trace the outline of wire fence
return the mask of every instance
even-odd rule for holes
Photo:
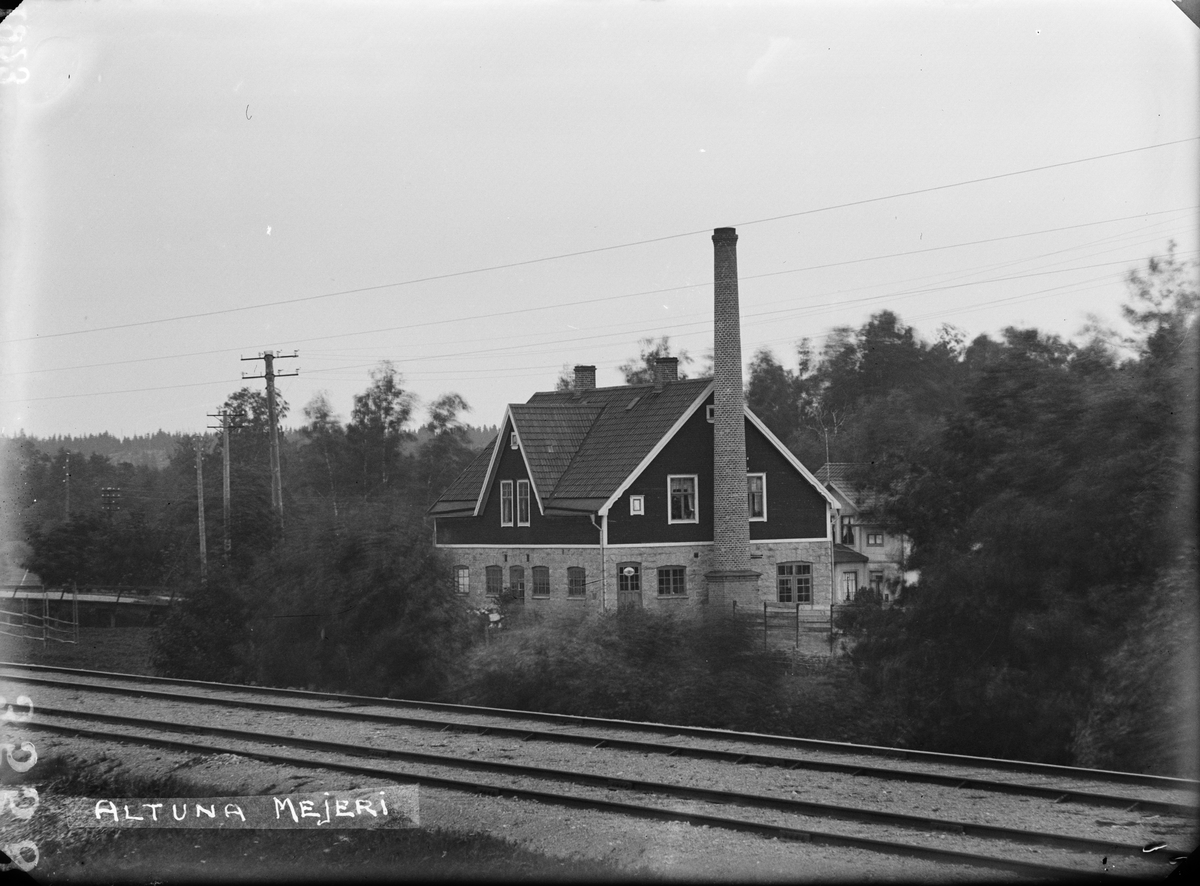
[[[78,644],[79,636],[78,592],[72,587],[69,597],[66,588],[53,592],[43,586],[26,585],[12,588],[10,593],[0,603],[0,634],[20,638],[50,642]],[[62,618],[51,614],[52,608],[60,613],[66,608],[71,618]]]

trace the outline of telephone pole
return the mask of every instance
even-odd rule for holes
[[[223,408],[219,413],[207,415],[221,420],[219,427],[207,426],[211,429],[220,429],[222,433],[223,469],[223,552],[226,565],[228,565],[231,552],[231,503],[230,480],[230,429],[244,427],[240,424],[231,424],[230,419],[235,417]]]
[[[207,579],[206,532],[205,523],[203,477],[202,462],[204,451],[202,435],[196,435],[196,463],[198,506],[198,523],[201,584],[205,586]]]
[[[243,374],[244,379],[265,378],[266,384],[270,441],[270,455],[272,504],[281,532],[283,528],[283,514],[281,474],[278,435],[278,420],[275,395],[274,379],[278,377],[294,376],[300,373],[274,373],[274,359],[296,358],[299,354],[294,351],[292,355],[278,354],[270,351],[266,351],[254,358],[240,358],[244,361],[263,360],[265,364],[264,374],[260,376],[250,376]]]

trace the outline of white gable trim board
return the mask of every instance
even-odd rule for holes
[[[500,431],[496,439],[487,471],[472,516],[479,516],[486,505],[489,490],[494,479],[502,449],[507,443],[505,439],[505,429],[511,428],[510,433],[516,436],[519,454],[520,453],[540,514],[544,515],[545,511],[538,488],[523,445],[518,428],[509,404],[506,408]]]

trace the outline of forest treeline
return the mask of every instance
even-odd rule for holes
[[[879,519],[908,536],[920,584],[887,610],[866,599],[840,617],[847,666],[832,676],[787,681],[785,663],[758,649],[751,636],[700,618],[688,624],[643,613],[597,615],[579,623],[530,624],[486,645],[480,614],[466,611],[454,594],[448,565],[433,547],[427,508],[477,452],[462,423],[463,398],[446,393],[428,405],[429,423],[413,427],[414,396],[390,364],[378,365],[344,421],[321,395],[302,408],[303,424],[282,443],[283,522],[271,513],[266,397],[245,387],[221,405],[241,419],[230,435],[231,549],[224,555],[221,439],[202,455],[209,581],[199,583],[195,440],[181,439],[163,468],[71,455],[71,520],[64,519],[64,450],[46,455],[29,441],[7,441],[5,456],[24,531],[10,557],[51,583],[160,585],[177,591],[179,602],[158,637],[157,665],[162,673],[618,716],[670,716],[682,721],[959,752],[1195,776],[1197,710],[1196,489],[1196,269],[1172,250],[1129,274],[1124,334],[1093,326],[1076,341],[1023,327],[969,340],[949,325],[927,342],[891,311],[879,311],[860,327],[835,328],[819,349],[802,340],[785,360],[766,350],[753,354],[746,392],[751,409],[813,470],[828,461],[860,465],[856,482],[879,503]],[[619,368],[629,381],[639,380],[671,344],[666,338],[642,340],[640,354]],[[637,675],[665,670],[687,679],[648,682]],[[120,487],[117,507],[106,507],[103,486]]]

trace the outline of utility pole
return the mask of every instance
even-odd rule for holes
[[[205,522],[202,461],[203,455],[203,439],[202,435],[196,435],[196,461],[198,508],[198,522],[201,584],[205,586],[207,579],[206,535]]]
[[[65,473],[65,518],[69,523],[70,517],[70,454],[68,450],[66,454]]]
[[[221,418],[221,423],[219,428],[222,432],[223,468],[223,552],[226,565],[228,565],[231,552],[231,503],[230,480],[230,439],[229,432],[231,427],[240,428],[240,424],[230,425],[231,414],[223,408],[218,414],[209,414],[209,417]],[[207,427],[214,429],[219,429],[213,426]]]
[[[266,384],[270,441],[270,460],[272,484],[272,504],[281,532],[283,527],[282,487],[278,435],[278,420],[275,396],[274,379],[278,377],[295,376],[300,372],[275,374],[273,364],[275,359],[295,358],[299,354],[294,351],[292,355],[279,354],[269,351],[265,351],[255,358],[240,358],[244,361],[262,359],[265,364],[264,374],[260,376],[248,376],[243,374],[244,379],[265,378]]]

